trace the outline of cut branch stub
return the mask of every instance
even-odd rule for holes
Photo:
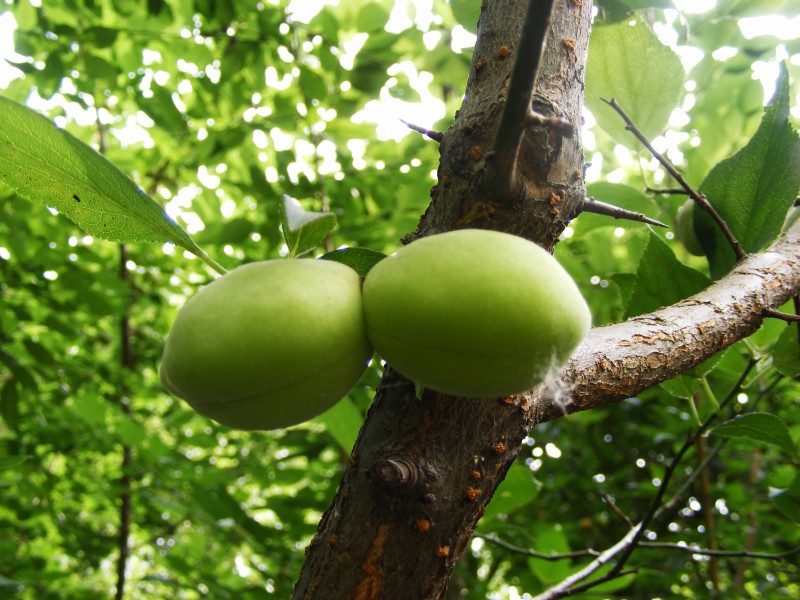
[[[378,482],[388,491],[397,495],[410,495],[420,490],[422,482],[419,465],[400,457],[395,456],[389,458],[375,460],[370,470],[370,474],[374,480]]]

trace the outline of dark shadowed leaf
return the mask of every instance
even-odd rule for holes
[[[628,314],[632,316],[643,314],[673,304],[702,290],[710,283],[708,278],[700,272],[679,262],[673,252],[666,243],[651,231],[648,241],[639,263],[636,281],[628,305]]]
[[[800,478],[796,478],[790,486],[773,496],[772,499],[776,506],[788,517],[797,524],[800,525]]]
[[[750,440],[778,447],[793,456],[797,456],[797,450],[784,421],[775,415],[768,413],[759,412],[739,416],[714,428],[711,433],[726,437]]]
[[[343,248],[324,254],[319,258],[342,263],[353,268],[361,277],[365,277],[372,267],[386,257],[385,254],[366,248]]]

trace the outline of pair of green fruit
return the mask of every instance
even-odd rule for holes
[[[164,385],[200,413],[230,427],[242,429],[272,429],[290,426],[313,418],[338,402],[358,382],[375,350],[397,370],[420,386],[455,396],[498,397],[527,390],[542,381],[549,370],[562,364],[590,329],[589,309],[571,278],[551,255],[532,242],[508,234],[479,230],[461,230],[423,238],[405,246],[373,267],[362,283],[357,273],[343,264],[324,260],[292,259],[261,262],[241,266],[200,290],[180,311],[167,341],[160,373]]]

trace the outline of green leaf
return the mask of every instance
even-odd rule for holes
[[[780,510],[795,523],[800,525],[800,477],[797,477],[789,487],[774,495],[771,499]]]
[[[329,212],[317,212],[305,211],[297,201],[285,195],[280,207],[280,216],[282,232],[291,257],[299,256],[311,250],[320,244],[332,232],[336,225],[336,218],[334,214]]]
[[[480,8],[481,2],[472,0],[449,0],[450,7],[457,22],[468,31],[473,33],[477,32],[477,24],[480,13]]]
[[[649,139],[663,132],[672,111],[677,105],[682,93],[685,75],[680,59],[673,51],[661,43],[656,36],[641,19],[597,25],[592,29],[586,75],[586,105],[595,117],[599,125],[617,141],[628,145],[633,142],[633,137],[625,129],[625,124],[616,112],[602,100],[614,98]]]
[[[785,422],[778,417],[770,413],[757,412],[735,417],[735,418],[714,428],[712,433],[726,437],[750,440],[776,446],[793,456],[797,456],[797,450]]]
[[[342,263],[354,269],[361,277],[365,277],[372,267],[386,257],[385,254],[366,248],[342,248],[322,255],[319,259],[329,260]]]
[[[800,345],[798,342],[798,327],[794,324],[788,324],[784,329],[780,336],[773,346],[772,351],[775,368],[785,376],[793,378],[800,376]]]
[[[379,3],[371,2],[363,5],[357,16],[356,22],[356,26],[359,31],[368,32],[373,32],[382,31],[387,23],[390,15]]]
[[[677,302],[702,290],[709,285],[710,281],[704,274],[683,264],[677,259],[669,246],[651,231],[637,270],[636,281],[627,308],[629,316],[640,315]]]
[[[0,96],[0,180],[15,189],[20,196],[56,209],[93,236],[116,242],[171,242],[190,251],[222,273],[224,269],[212,261],[180,226],[167,216],[162,207],[146,194],[114,165],[81,141],[29,108]]]
[[[700,189],[728,226],[746,252],[757,252],[774,240],[780,232],[787,214],[800,188],[800,137],[790,123],[790,98],[789,81],[786,68],[782,66],[776,93],[765,112],[759,128],[743,149],[716,165],[702,183]],[[729,271],[735,262],[735,256],[723,234],[704,211],[695,210],[694,221],[695,232],[708,258],[712,278],[719,278]]]
[[[29,456],[19,455],[14,455],[10,456],[0,456],[0,471],[11,469],[15,469],[20,466],[24,464],[29,458]]]
[[[13,379],[6,382],[0,394],[0,415],[10,429],[16,430],[19,423],[19,394],[14,380]]]
[[[531,557],[526,560],[530,569],[545,586],[553,585],[570,575],[575,569],[570,561],[562,560],[553,562]],[[542,553],[551,554],[563,554],[571,551],[569,542],[560,524],[546,525],[536,532],[536,543],[535,550]]]
[[[336,442],[344,451],[349,452],[355,444],[357,436],[364,419],[361,413],[349,398],[345,398],[314,419],[325,425],[326,430]]]
[[[531,501],[537,496],[540,487],[535,480],[531,471],[525,463],[520,460],[514,462],[502,482],[495,491],[483,517],[483,522],[487,522],[492,518],[508,514]]]
[[[671,379],[661,383],[660,387],[666,391],[671,395],[683,399],[690,399],[700,387],[700,382],[697,378],[683,375],[679,375]]]

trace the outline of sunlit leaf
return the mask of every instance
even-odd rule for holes
[[[663,44],[642,19],[636,18],[608,24],[597,24],[592,29],[586,73],[586,105],[596,118],[599,125],[617,141],[627,145],[634,143],[634,138],[625,129],[625,124],[616,112],[602,100],[615,99],[645,136],[652,138],[662,132],[682,93],[685,74],[680,60],[674,52]]]
[[[291,257],[299,256],[320,245],[336,226],[336,218],[334,214],[329,212],[314,212],[304,210],[297,201],[285,195],[280,207],[280,216],[283,235]]]
[[[351,400],[345,398],[314,419],[324,424],[327,431],[339,445],[343,451],[348,452],[353,448],[360,428],[363,422],[363,417]]]
[[[779,78],[776,93],[765,112],[759,128],[744,148],[712,169],[700,188],[746,252],[754,252],[762,249],[777,237],[800,188],[800,137],[790,123],[790,98],[788,73],[783,67]],[[694,210],[694,225],[697,236],[708,258],[712,277],[718,278],[728,272],[735,262],[735,255],[723,233],[703,210]]]
[[[55,208],[93,236],[117,242],[172,242],[205,259],[206,255],[180,226],[167,216],[160,206],[115,166],[88,146],[31,109],[0,96],[0,179],[27,199]]]

